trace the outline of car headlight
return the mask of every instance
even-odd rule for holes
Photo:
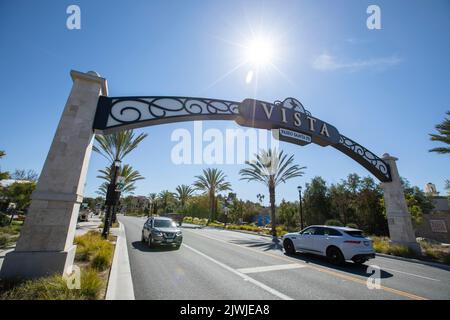
[[[164,234],[161,232],[157,231],[153,231],[152,233],[157,236],[161,236]]]
[[[179,230],[176,234],[177,236],[181,236],[182,234],[181,230],[180,232]]]

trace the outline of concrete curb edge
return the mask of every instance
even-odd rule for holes
[[[127,246],[125,228],[123,224],[119,222],[120,226],[111,268],[105,300],[135,300],[134,292]]]
[[[446,265],[446,264],[428,261],[421,260],[396,256],[380,253],[376,253],[376,256],[378,256],[391,259],[404,261],[414,263],[427,265],[442,268],[450,271],[450,265]]]

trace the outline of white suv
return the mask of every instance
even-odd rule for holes
[[[297,251],[312,253],[325,256],[334,264],[342,264],[347,260],[351,260],[358,264],[362,264],[370,259],[375,258],[375,252],[372,246],[372,240],[364,236],[361,230],[345,227],[341,227],[317,225],[313,225],[306,228],[299,232],[293,233],[289,233],[283,236],[283,245],[287,254],[293,254]]]

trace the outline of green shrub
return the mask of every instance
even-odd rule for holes
[[[448,264],[450,265],[450,253],[446,253],[443,258],[442,261],[443,263]]]
[[[9,225],[10,219],[6,214],[2,213],[0,213],[0,227],[4,227]]]
[[[108,268],[111,264],[113,256],[113,252],[112,247],[102,247],[94,256],[91,261],[91,267],[100,271],[102,271]]]
[[[357,229],[359,229],[358,225],[354,223],[349,223],[345,226],[347,227]]]
[[[344,226],[342,222],[336,219],[330,219],[325,222],[325,225],[332,226],[342,226],[340,227]]]
[[[94,231],[89,231],[89,232],[81,236],[76,237],[74,242],[77,246],[76,255],[76,259],[79,261],[90,261],[92,267],[99,270],[103,270],[107,268],[110,264],[112,259],[113,251],[113,245],[108,241],[102,238],[100,232]]]
[[[7,246],[7,245],[9,242],[9,237],[5,235],[0,234],[0,248],[2,248],[6,246]]]
[[[394,245],[390,244],[389,247],[389,254],[397,256],[406,257],[412,257],[414,256],[414,252],[408,247],[403,245]]]
[[[187,216],[183,218],[183,222],[190,223],[192,223],[193,219],[192,217],[188,216]]]
[[[101,298],[100,295],[103,285],[103,280],[98,276],[97,271],[90,269],[81,270],[80,289],[68,289],[66,280],[62,276],[57,275],[21,282],[16,281],[2,282],[2,291],[0,294],[0,300],[83,300],[87,299],[92,300]]]
[[[46,277],[15,284],[13,285],[7,284],[12,288],[1,294],[0,300],[11,300],[9,299],[18,300],[70,300],[81,299],[77,293],[78,290],[71,290],[67,288],[66,282],[60,275],[53,275],[55,276]]]
[[[100,297],[101,290],[103,286],[103,282],[95,269],[89,268],[81,272],[81,288],[80,292],[81,296],[87,299],[92,300],[99,299]]]

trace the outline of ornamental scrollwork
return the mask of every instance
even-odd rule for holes
[[[364,147],[351,139],[341,134],[340,138],[339,145],[343,146],[349,150],[350,150],[354,158],[362,158],[365,162],[369,164],[382,174],[385,179],[381,180],[390,181],[391,179],[390,170],[386,162]]]
[[[226,115],[236,116],[238,113],[239,102],[214,99],[183,97],[126,97],[124,98],[111,98],[107,123],[107,127],[133,123],[150,120],[164,119],[173,117],[211,115],[217,115],[218,117]]]

